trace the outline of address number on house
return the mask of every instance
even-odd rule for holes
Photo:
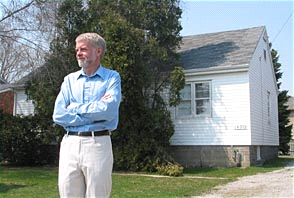
[[[248,126],[247,128],[247,125],[235,125],[235,128],[233,129],[238,130],[247,130]]]

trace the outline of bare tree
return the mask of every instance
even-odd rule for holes
[[[0,50],[0,77],[8,82],[12,82],[16,81],[26,74],[30,72],[37,67],[43,64],[44,57],[49,50],[49,45],[55,34],[55,15],[56,7],[60,1],[54,0],[29,0],[25,1],[21,0],[13,0],[0,3],[0,43],[1,41]]]

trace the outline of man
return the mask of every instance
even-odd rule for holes
[[[79,35],[76,39],[76,57],[81,70],[70,74],[65,77],[59,94],[56,99],[53,117],[54,122],[64,127],[66,133],[61,142],[58,179],[59,191],[61,197],[90,197],[94,198],[110,196],[112,185],[111,172],[112,174],[113,159],[112,148],[110,136],[111,131],[116,129],[118,122],[118,114],[121,97],[121,82],[119,74],[115,71],[103,67],[100,62],[104,55],[106,49],[106,45],[104,39],[96,33],[86,33]]]

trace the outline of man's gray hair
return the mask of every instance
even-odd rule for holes
[[[103,58],[104,55],[106,50],[106,43],[103,37],[102,38],[99,34],[95,33],[84,33],[80,34],[76,39],[75,42],[81,41],[84,40],[88,41],[95,47],[101,47],[103,51],[102,54],[101,58]]]

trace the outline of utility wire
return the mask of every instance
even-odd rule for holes
[[[273,44],[275,40],[279,35],[286,25],[290,19],[293,14],[293,10],[292,12],[286,21],[283,25],[279,32],[278,32],[272,41]]]

